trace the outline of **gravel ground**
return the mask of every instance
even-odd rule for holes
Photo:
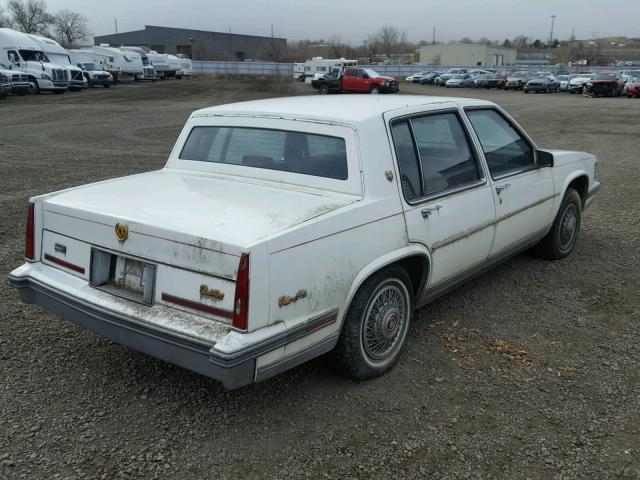
[[[608,479],[640,479],[640,336],[637,328],[640,317],[639,138],[640,100],[591,99],[565,94],[543,95],[402,85],[403,92],[481,97],[498,102],[514,115],[541,146],[591,151],[599,156],[603,191],[587,214],[575,252],[566,260],[552,263],[524,254],[417,312],[404,356],[392,373],[370,382],[356,383],[339,376],[324,357],[260,384],[227,393],[219,383],[104,340],[38,308],[21,304],[15,291],[0,281],[0,479],[102,478],[187,479],[261,478]],[[232,101],[311,92],[304,84],[193,80],[124,85],[69,94],[0,100],[0,273],[2,277],[21,263],[26,200],[29,196],[94,181],[162,167],[184,121],[195,108]]]

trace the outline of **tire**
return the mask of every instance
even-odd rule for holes
[[[576,190],[569,188],[565,194],[557,215],[549,232],[534,248],[534,252],[539,256],[552,260],[556,260],[564,258],[572,253],[580,228],[582,215],[582,203],[581,198]]]
[[[61,95],[65,93],[65,90],[55,90],[53,93],[57,95]]]
[[[106,83],[108,84],[103,84],[103,88],[110,88],[110,84]]]
[[[349,377],[359,380],[365,380],[382,375],[391,369],[399,359],[409,328],[414,306],[413,290],[411,281],[406,271],[399,267],[390,267],[374,274],[361,286],[352,301],[344,321],[339,340],[333,354],[338,366]]]
[[[327,84],[322,84],[319,89],[319,93],[325,95],[329,94],[329,88]]]
[[[529,92],[529,90],[525,89],[523,89],[523,92],[526,94],[530,93]]]
[[[88,82],[88,87],[91,88],[95,88],[95,83],[91,81]]]
[[[380,89],[377,85],[373,85],[371,88],[369,93],[372,94],[380,94]]]
[[[34,79],[36,78],[30,77],[29,80],[30,85],[29,88],[29,93],[33,95],[37,95],[40,94],[40,89],[37,80]]]

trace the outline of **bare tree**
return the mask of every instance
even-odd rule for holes
[[[10,0],[8,4],[8,8],[13,25],[18,29],[26,33],[46,34],[49,26],[53,23],[53,16],[47,12],[47,6],[45,0]]]
[[[9,27],[9,19],[6,17],[5,17],[3,8],[0,5],[0,28]]]
[[[388,55],[399,53],[405,53],[410,47],[407,40],[407,36],[406,32],[389,25],[385,25],[374,34],[369,36],[368,44],[372,54],[381,53]]]
[[[58,12],[54,18],[55,33],[58,40],[64,48],[71,48],[75,46],[77,42],[90,36],[86,17],[76,12],[65,9]]]

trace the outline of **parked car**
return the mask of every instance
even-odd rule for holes
[[[446,71],[437,78],[439,78],[438,83],[441,86],[445,86],[447,80],[448,80],[453,77],[451,76],[462,74],[466,74],[468,73],[468,69],[464,68],[451,68]]]
[[[387,96],[376,99],[352,95],[332,98],[306,96],[245,102],[204,109],[191,114],[163,170],[90,184],[32,198],[28,206],[24,264],[9,274],[9,280],[26,303],[33,303],[116,342],[222,381],[228,389],[263,380],[333,349],[339,366],[355,379],[373,378],[390,370],[400,357],[414,310],[495,265],[532,246],[544,258],[561,259],[573,252],[583,215],[599,188],[595,157],[587,153],[540,149],[518,124],[496,104],[480,100],[417,96]]]
[[[448,80],[445,85],[448,88],[456,88],[469,87],[473,86],[474,78],[469,74],[459,74],[461,75],[456,75],[452,77]]]
[[[479,74],[475,76],[473,82],[473,86],[477,88],[485,88],[488,84],[489,79],[495,74],[491,73],[486,73],[484,74]]]
[[[436,72],[431,72],[423,77],[419,82],[423,85],[428,84],[426,85],[431,85],[435,83],[436,79],[438,79],[442,73],[443,72],[434,71]]]
[[[560,83],[559,87],[559,91],[563,92],[567,92],[570,79],[572,78],[572,75],[568,74],[563,74],[561,75],[555,75],[556,78],[559,82]]]
[[[553,76],[547,75],[549,76],[538,76],[534,77],[527,82],[523,88],[524,93],[534,92],[553,93],[558,92],[560,85],[559,81]]]
[[[640,69],[635,69],[637,70],[626,70],[622,71],[621,75],[622,79],[625,83],[624,87],[623,88],[623,95],[627,95],[627,91],[628,85],[630,85],[635,78],[640,78]]]
[[[526,83],[531,77],[529,73],[525,71],[519,71],[508,75],[506,81],[505,90],[512,89],[517,90],[521,90]]]
[[[618,96],[622,95],[623,89],[625,83],[621,76],[618,72],[612,72],[608,73],[598,73],[592,80],[585,84],[585,87],[583,91],[583,95],[593,97],[604,95],[610,97]]]
[[[25,95],[29,91],[30,87],[29,77],[27,73],[19,70],[13,69],[3,63],[0,63],[0,82],[2,85],[2,90],[4,95],[11,94]]]
[[[579,94],[583,93],[584,87],[595,75],[595,73],[589,72],[581,72],[574,77],[569,80],[568,88],[568,92],[573,94],[574,92]]]
[[[507,74],[501,73],[496,73],[486,77],[484,87],[488,89],[495,88],[500,89],[504,89],[506,85],[507,79]]]
[[[346,67],[338,70],[337,75],[328,75],[322,78],[312,80],[311,85],[322,94],[346,92],[357,92],[377,94],[382,93],[396,93],[400,90],[398,83],[394,78],[380,75],[372,69],[356,67]]]
[[[636,98],[640,98],[640,77],[636,77],[638,78],[633,78],[625,85],[627,86],[626,95],[629,98],[635,97]]]
[[[405,81],[409,83],[420,83],[423,77],[424,77],[430,74],[432,72],[426,71],[420,71],[422,72],[417,72],[405,78]]]

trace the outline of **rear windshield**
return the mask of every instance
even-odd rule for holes
[[[180,159],[187,160],[236,165],[295,173],[342,180],[348,179],[348,171],[345,140],[341,138],[300,132],[242,127],[219,127],[197,126],[192,129],[180,155]]]

